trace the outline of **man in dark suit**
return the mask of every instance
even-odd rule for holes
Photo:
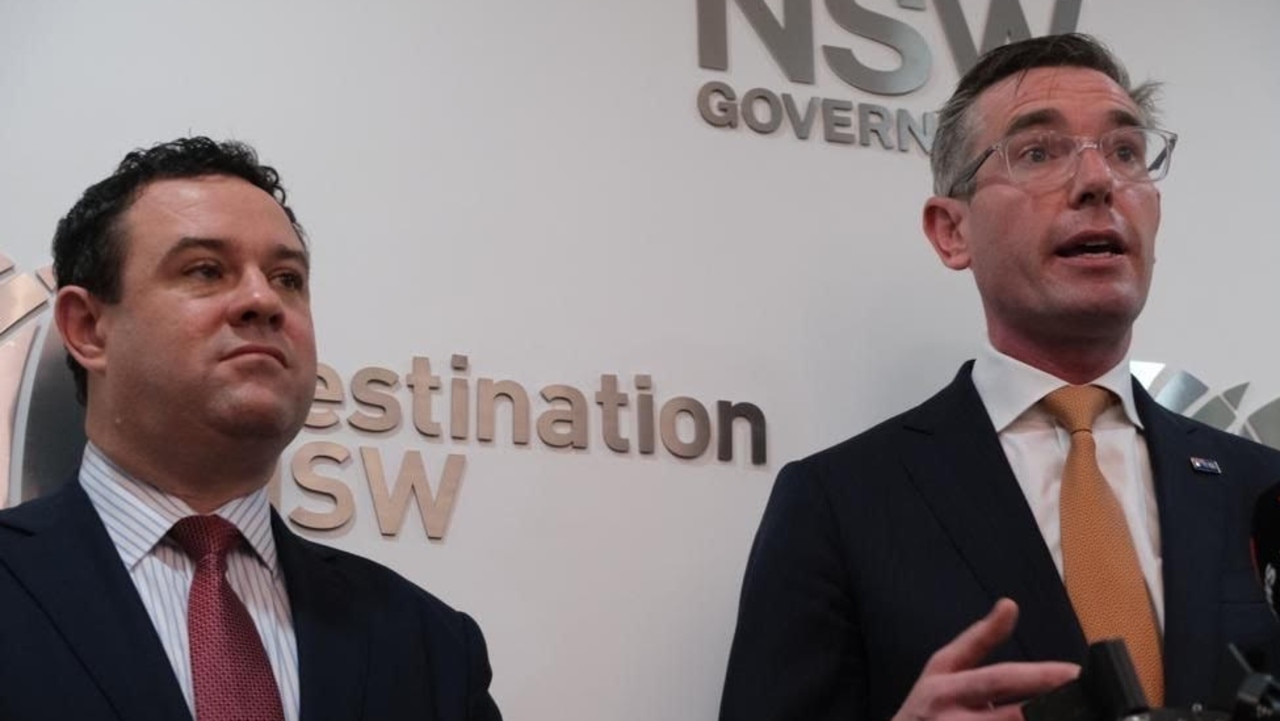
[[[390,571],[370,561],[300,539],[271,510],[264,490],[281,453],[302,426],[314,392],[316,360],[309,291],[309,252],[276,173],[244,145],[188,137],[129,154],[112,176],[89,188],[56,229],[54,252],[58,286],[55,315],[86,412],[87,445],[78,479],[51,495],[0,513],[0,719],[156,719],[378,719],[497,720],[500,716],[488,690],[491,675],[483,637],[475,622]]]
[[[1127,373],[1132,326],[1147,298],[1161,206],[1155,183],[1167,173],[1176,135],[1153,128],[1152,86],[1131,87],[1120,63],[1091,38],[1075,35],[1033,39],[993,50],[966,74],[942,112],[932,154],[936,194],[924,204],[924,229],[944,265],[973,272],[985,311],[989,344],[945,389],[919,406],[832,448],[784,467],[774,488],[748,560],[721,707],[721,721],[1020,719],[1019,702],[1072,679],[1090,641],[1119,635],[1129,646],[1152,704],[1182,707],[1219,702],[1236,680],[1225,644],[1276,654],[1278,633],[1250,567],[1247,520],[1254,498],[1280,475],[1280,453],[1175,415],[1157,405]],[[1074,420],[1076,400],[1089,398],[1088,420]]]

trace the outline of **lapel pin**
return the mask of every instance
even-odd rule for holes
[[[1208,474],[1221,475],[1222,471],[1220,466],[1216,460],[1197,457],[1190,457],[1190,462],[1193,469],[1198,472]]]

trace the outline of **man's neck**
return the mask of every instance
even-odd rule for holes
[[[1123,360],[1129,349],[1130,333],[1125,333],[1123,337],[1108,339],[1087,339],[1041,340],[1030,342],[1024,339],[1001,335],[995,332],[989,332],[990,341],[995,350],[1074,385],[1086,384],[1102,376]]]
[[[183,501],[198,513],[207,514],[233,500],[250,494],[268,483],[278,462],[279,450],[272,454],[240,452],[228,454],[201,444],[184,443],[182,448],[139,448],[137,444],[130,444],[109,433],[95,432],[94,424],[89,423],[86,427],[88,437],[107,459],[134,478]]]

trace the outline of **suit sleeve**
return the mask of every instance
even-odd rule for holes
[[[821,478],[810,462],[797,462],[785,466],[777,479],[752,548],[743,583],[738,618],[727,671],[720,712],[720,721],[790,721],[795,719],[867,721],[866,664],[854,611],[851,578],[841,553],[840,530]]]
[[[489,690],[492,677],[492,672],[482,631],[473,619],[464,613],[460,613],[466,638],[466,647],[469,666],[467,695],[468,721],[502,721],[502,716]]]

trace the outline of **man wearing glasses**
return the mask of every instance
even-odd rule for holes
[[[1227,655],[1227,642],[1280,659],[1280,628],[1269,614],[1250,566],[1247,520],[1254,498],[1280,475],[1280,454],[1161,409],[1128,373],[1130,334],[1149,291],[1160,210],[1158,182],[1168,174],[1177,135],[1154,127],[1153,85],[1130,86],[1125,70],[1107,50],[1086,35],[1035,38],[993,50],[966,74],[942,111],[931,158],[936,195],[924,203],[923,229],[946,267],[973,272],[985,313],[989,342],[948,387],[921,405],[841,444],[783,468],[768,504],[747,567],[721,708],[721,721],[826,720],[1021,719],[1018,703],[1073,679],[1089,642],[1124,638],[1151,706],[1217,704],[1238,678]]]

